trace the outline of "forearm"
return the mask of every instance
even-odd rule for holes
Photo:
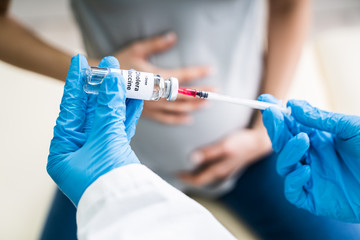
[[[309,0],[270,0],[269,9],[268,38],[268,49],[264,74],[264,79],[262,89],[262,93],[269,93],[278,98],[283,100],[286,96],[292,79],[294,74],[307,32],[309,23]]]
[[[308,0],[270,0],[269,3],[268,43],[268,48],[265,65],[263,82],[261,89],[261,93],[267,93],[271,94],[277,98],[285,100],[294,74],[307,33],[309,24],[309,16],[310,4]],[[258,126],[262,126],[261,114],[258,114],[254,124]]]
[[[44,42],[27,29],[13,19],[5,15],[0,16],[0,59],[4,61],[22,68],[42,74],[46,75],[53,78],[65,81],[67,72],[70,64],[71,55],[57,49]]]

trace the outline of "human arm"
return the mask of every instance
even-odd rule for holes
[[[360,117],[323,111],[313,107],[305,101],[291,100],[287,103],[292,111],[291,116],[285,115],[274,108],[266,109],[263,113],[263,119],[273,146],[274,151],[278,153],[277,168],[278,173],[285,178],[284,192],[287,199],[296,206],[307,210],[316,215],[325,216],[348,222],[360,223]],[[258,99],[263,101],[277,103],[276,99],[268,95],[263,95]]]
[[[61,80],[65,79],[71,56],[67,53],[55,48],[42,40],[7,14],[10,0],[1,0],[0,5],[0,59],[16,66]],[[210,70],[209,66],[197,66],[181,67],[174,69],[166,69],[154,66],[149,62],[148,58],[155,54],[165,51],[172,47],[176,42],[176,35],[172,33],[135,41],[122,49],[113,53],[122,63],[123,69],[136,69],[140,71],[149,72],[162,75],[164,77],[178,77],[180,84],[182,84],[199,79],[209,74]],[[205,101],[196,99],[179,96],[177,101],[169,103],[164,100],[156,102],[146,102],[144,109],[144,116],[155,121],[167,124],[189,124],[192,120],[191,113],[199,109],[204,106]],[[97,66],[98,60],[96,59],[88,59],[90,66]],[[200,89],[207,90],[213,90],[208,86],[196,86]]]
[[[269,4],[269,17],[267,43],[267,50],[265,60],[264,76],[260,92],[270,94],[281,100],[285,100],[296,68],[309,27],[310,13],[310,0],[268,0]],[[263,138],[267,138],[266,131],[263,126],[261,114],[257,111],[252,128]],[[263,153],[268,153],[271,148],[271,144],[268,140],[264,146]]]
[[[281,99],[285,99],[297,63],[308,28],[309,4],[309,0],[269,0],[269,15],[266,58],[264,70],[264,75],[260,92],[265,93],[270,93]],[[193,155],[192,159],[196,165],[207,167],[201,167],[202,170],[194,173],[185,173],[181,175],[182,179],[191,184],[201,186],[206,185],[215,181],[225,179],[235,174],[245,167],[266,156],[271,152],[271,145],[261,119],[261,115],[257,113],[249,129],[241,129],[214,143],[197,150]]]
[[[142,100],[125,99],[125,82],[119,74],[114,73],[107,75],[101,85],[98,95],[87,95],[82,88],[82,69],[87,68],[88,64],[84,56],[76,55],[72,60],[64,89],[64,93],[60,108],[60,113],[54,128],[54,136],[51,143],[47,167],[48,173],[63,192],[78,208],[77,216],[78,232],[79,239],[203,239],[235,239],[216,220],[208,211],[179,191],[169,185],[140,163],[129,143],[135,132],[136,124],[140,116],[142,108]],[[114,57],[107,57],[100,62],[99,67],[106,67],[119,68],[119,62]]]
[[[281,100],[285,100],[292,79],[296,68],[309,27],[310,13],[310,0],[269,0],[269,19],[268,26],[267,49],[265,60],[264,77],[260,92],[270,94]],[[265,130],[263,126],[261,114],[257,111],[253,127],[258,129],[262,136],[267,138]],[[271,148],[270,144],[266,144],[267,151]]]
[[[299,57],[308,31],[310,16],[310,0],[269,0],[269,19],[268,26],[267,49],[264,76],[261,92],[271,94],[279,99],[285,100]]]
[[[4,61],[19,67],[42,74],[46,75],[53,78],[64,81],[66,78],[66,74],[69,67],[69,59],[71,59],[71,55],[53,47],[40,39],[32,32],[18,22],[8,14],[8,11],[10,0],[1,0],[0,5],[0,59]]]

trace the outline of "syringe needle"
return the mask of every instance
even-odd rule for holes
[[[241,99],[223,95],[211,92],[202,91],[198,91],[194,89],[179,89],[179,93],[181,93],[187,95],[204,99],[226,102],[234,104],[246,106],[254,109],[265,110],[266,108],[273,107],[277,108],[281,111],[286,114],[291,114],[291,110],[290,108],[286,108],[280,105],[255,100],[247,99]]]

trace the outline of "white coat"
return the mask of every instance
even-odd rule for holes
[[[80,240],[105,239],[129,239],[134,240],[139,239],[143,240],[154,239],[204,239],[209,240],[214,239],[218,240],[235,239],[206,209],[199,204],[168,184],[145,166],[138,164],[132,164],[113,170],[97,179],[84,193],[78,204],[77,218],[78,230],[78,237]]]

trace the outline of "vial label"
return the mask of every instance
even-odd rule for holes
[[[127,98],[140,99],[147,100],[151,100],[153,95],[154,85],[154,74],[150,73],[134,71],[135,70],[120,70],[120,74],[124,77],[127,92],[126,95]]]

